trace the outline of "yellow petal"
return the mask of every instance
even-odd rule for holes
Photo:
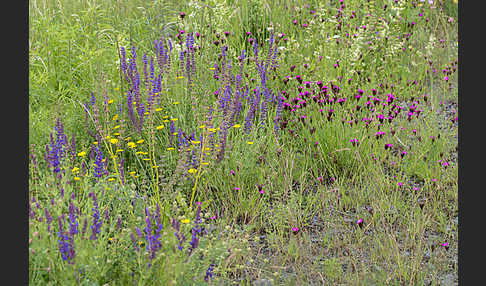
[[[134,142],[128,142],[127,144],[129,148],[133,148],[137,146],[136,145]]]

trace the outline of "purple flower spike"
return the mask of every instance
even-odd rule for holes
[[[101,227],[103,221],[100,219],[100,215],[98,205],[97,199],[95,193],[92,192],[87,195],[93,199],[93,209],[92,207],[93,215],[93,223],[91,227],[92,231],[92,235],[90,237],[91,240],[95,240],[97,239],[97,235],[100,233]]]
[[[210,264],[210,265],[207,270],[204,279],[206,282],[210,282],[209,281],[212,277],[214,273],[213,274],[215,264]]]

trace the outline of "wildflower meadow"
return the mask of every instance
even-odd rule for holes
[[[29,78],[28,272],[30,285],[458,285],[458,1],[448,0],[274,0],[193,0],[187,1],[29,0],[28,74]]]

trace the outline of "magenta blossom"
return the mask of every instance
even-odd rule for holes
[[[375,133],[375,136],[378,138],[380,138],[386,133],[382,131],[379,131]]]
[[[300,230],[299,227],[292,227],[292,229],[291,229],[294,234],[297,234],[299,231]]]
[[[264,194],[265,192],[265,190],[264,190],[262,185],[260,184],[258,184],[257,187],[260,194]]]

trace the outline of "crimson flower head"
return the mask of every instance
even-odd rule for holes
[[[351,139],[348,141],[351,142],[353,146],[359,145],[359,140],[355,138]]]
[[[447,251],[449,249],[449,245],[448,242],[443,242],[445,243],[441,243],[441,247],[442,245]]]
[[[294,234],[297,234],[299,231],[300,230],[299,227],[292,227],[292,229],[291,229]]]
[[[382,137],[385,133],[386,132],[380,131],[379,131],[375,133],[376,138],[378,139]]]
[[[260,194],[264,194],[265,192],[265,190],[264,190],[262,185],[260,184],[258,184],[257,187]]]
[[[359,227],[362,228],[364,220],[361,218],[356,221],[358,222],[356,222]]]

